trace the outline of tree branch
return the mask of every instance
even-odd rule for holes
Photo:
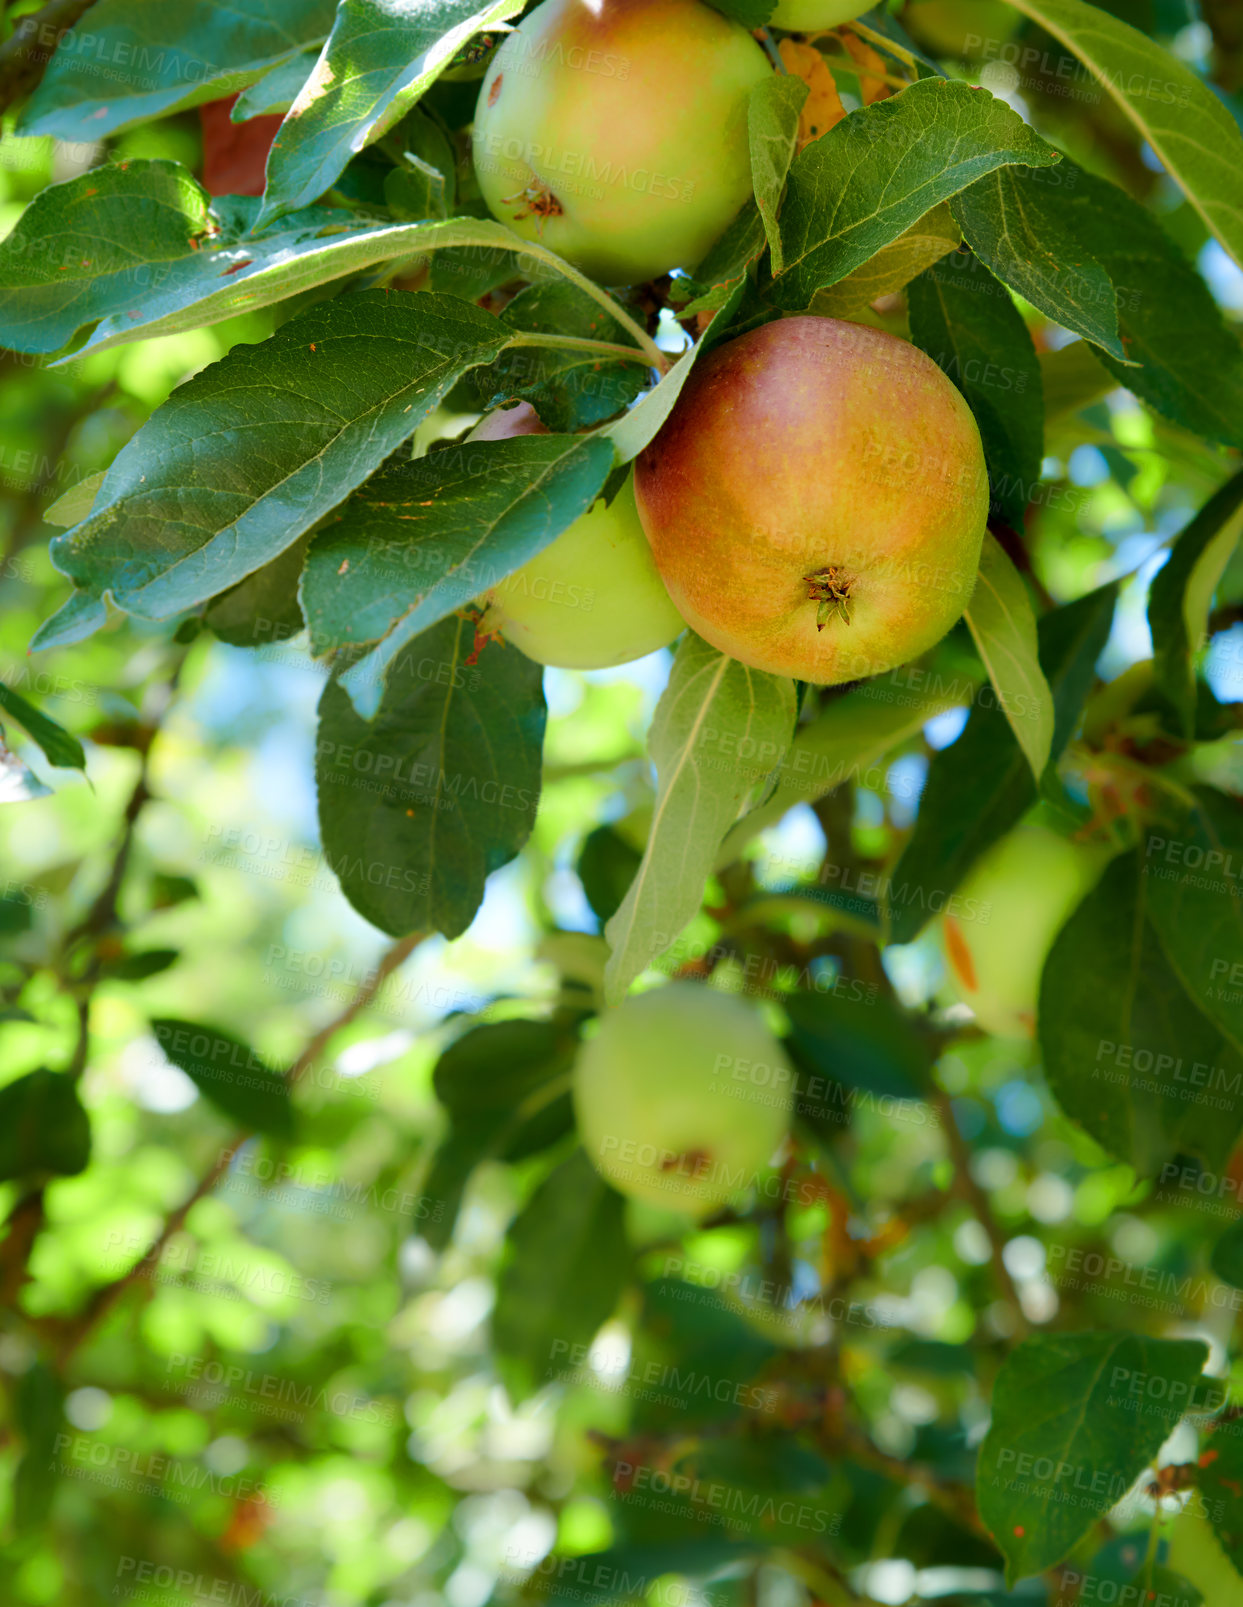
[[[161,1253],[183,1225],[194,1205],[210,1193],[227,1171],[236,1151],[252,1136],[250,1129],[238,1129],[197,1183],[188,1197],[169,1214],[152,1246],[129,1270],[96,1290],[82,1313],[60,1327],[54,1344],[62,1368],[100,1320],[132,1285],[157,1266]],[[292,1088],[310,1068],[332,1038],[373,1002],[387,980],[423,940],[423,934],[413,934],[393,942],[373,971],[362,981],[343,1010],[309,1039],[307,1045],[286,1073],[286,1081]]]

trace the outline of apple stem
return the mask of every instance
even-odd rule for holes
[[[593,353],[605,358],[641,363],[645,366],[653,366],[653,359],[644,351],[623,344],[597,341],[588,338],[539,332],[527,332],[516,335],[509,343],[510,350],[516,347],[545,347],[560,350],[573,350]],[[663,353],[658,353],[662,373],[667,372],[669,365]]]
[[[537,241],[515,240],[514,249],[553,268],[605,309],[613,320],[631,335],[649,363],[663,375],[668,372],[671,365],[668,357],[655,343],[640,324],[600,286],[574,268],[555,253]]]

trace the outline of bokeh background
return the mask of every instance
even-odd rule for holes
[[[601,1464],[600,1439],[627,1434],[626,1322],[613,1324],[580,1377],[514,1404],[489,1348],[488,1321],[506,1228],[549,1160],[481,1167],[447,1248],[433,1251],[420,1227],[438,1207],[424,1186],[445,1118],[430,1090],[433,1065],[468,1021],[547,1016],[585,962],[571,935],[601,930],[576,867],[585,837],[602,822],[636,818],[652,795],[644,737],[670,655],[596,675],[550,671],[546,786],[531,847],[498,875],[465,937],[422,941],[376,986],[389,942],[349,909],[319,853],[313,780],[314,708],[324,680],[298,638],[254,649],[122,619],[80,646],[28,658],[29,639],[68,590],[47,559],[48,507],[110,460],[171,390],[238,343],[262,340],[289,305],[190,334],[139,343],[57,366],[0,351],[0,678],[84,739],[87,775],[51,768],[16,726],[5,736],[47,792],[0,808],[0,1081],[85,1058],[80,1085],[94,1134],[90,1168],[28,1197],[3,1182],[0,1475],[0,1598],[16,1607],[84,1607],[107,1600],[313,1603],[328,1607],[482,1607],[496,1597],[569,1594],[538,1567],[543,1556],[598,1551],[616,1535],[618,1491]],[[1006,1262],[1029,1321],[1072,1307],[1088,1324],[1117,1317],[1118,1290],[1064,1274],[1067,1246],[1095,1247],[1176,1273],[1233,1200],[1174,1200],[1109,1160],[1052,1108],[1023,1047],[979,1038],[944,1058],[938,1075],[973,1149],[971,1174],[1007,1234]],[[1230,456],[1157,419],[1104,379],[1094,390],[1060,356],[1066,337],[1027,309],[1048,377],[1045,478],[1030,523],[1034,572],[1057,602],[1128,575],[1101,673],[1111,679],[1150,654],[1145,593],[1171,538],[1223,477]],[[856,1285],[877,1320],[846,1343],[876,1443],[900,1459],[946,1437],[968,1448],[986,1413],[967,1345],[1005,1336],[1011,1317],[989,1280],[987,1237],[958,1201],[899,1233]],[[1243,323],[1243,280],[1105,96],[1005,57],[1035,36],[1006,5],[927,0],[906,7],[907,26],[949,69],[1000,94],[1084,165],[1117,181],[1160,213],[1233,323]],[[217,1023],[278,1068],[304,1057],[297,1145],[250,1140],[145,1268],[142,1254],[226,1152],[235,1130],[164,1057],[145,1024],[160,1015]],[[829,806],[862,864],[889,859],[914,818],[928,757],[962,730],[963,709],[940,716],[885,767],[764,834],[748,872],[762,888],[817,875]],[[199,117],[188,112],[94,146],[4,135],[0,151],[0,235],[41,188],[109,158],[163,155],[200,170]],[[935,1110],[914,1120],[857,1108],[842,1155],[850,1186],[878,1212],[946,1184],[948,1160]],[[1211,77],[1237,116],[1243,69],[1243,12],[1227,0],[1117,0],[1109,5]],[[878,1602],[965,1590],[971,1557],[886,1560],[909,1511],[900,1511],[867,1582]],[[773,1567],[706,1587],[652,1584],[652,1602],[707,1599],[799,1607],[816,1593],[795,1571]],[[729,1227],[646,1248],[652,1270],[671,1255],[715,1274],[764,1267],[762,1234]],[[908,1004],[946,997],[934,939],[886,953],[887,972]],[[825,1277],[825,1211],[812,1205],[790,1225],[793,1285],[813,1292]],[[1243,699],[1243,624],[1218,637],[1205,674],[1223,704]],[[1240,746],[1229,729],[1198,761],[1223,784],[1243,792]],[[1243,563],[1237,561],[1218,598],[1224,624],[1243,616]],[[870,1494],[829,1481],[816,1498],[839,1519]],[[1219,1361],[1229,1315],[1210,1313],[1183,1329],[1210,1337]],[[36,1357],[45,1341],[66,1361],[63,1384]],[[101,959],[84,982],[83,922]],[[451,435],[471,420],[442,414],[432,431]],[[706,913],[693,936],[708,946],[720,932]],[[89,993],[90,1040],[83,1051],[80,1006]],[[900,329],[899,301],[877,315]]]

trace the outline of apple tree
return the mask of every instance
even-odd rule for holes
[[[1243,1602],[1243,691],[1243,35],[1229,0],[457,0],[17,0],[0,22],[0,469],[11,495],[0,522],[0,1238],[3,1546],[16,1607],[100,1602],[766,1607]]]

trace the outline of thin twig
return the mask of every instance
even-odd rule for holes
[[[181,1228],[193,1206],[210,1193],[227,1171],[235,1154],[251,1135],[250,1129],[239,1129],[217,1155],[188,1197],[169,1214],[150,1249],[126,1272],[95,1291],[84,1310],[61,1329],[56,1345],[59,1362],[63,1366],[99,1321],[133,1284],[156,1269],[162,1251]],[[285,1076],[288,1084],[293,1087],[323,1051],[332,1037],[355,1019],[374,1000],[386,981],[423,939],[423,934],[414,934],[393,942],[373,971],[360,984],[348,1003],[338,1015],[312,1036]]]
[[[971,1155],[957,1122],[950,1096],[942,1090],[937,1090],[933,1099],[940,1114],[955,1173],[954,1186],[981,1224],[988,1239],[995,1276],[1011,1310],[1019,1337],[1025,1336],[1029,1329],[1019,1293],[1005,1261],[1005,1236],[994,1214],[988,1197],[973,1176],[970,1169]]]

